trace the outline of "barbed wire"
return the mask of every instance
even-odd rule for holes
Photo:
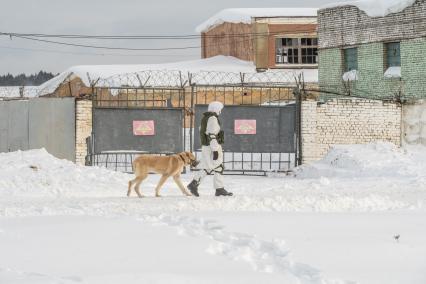
[[[39,90],[37,86],[0,86],[0,99],[17,98],[29,98],[36,97],[38,96],[38,92]]]
[[[118,94],[120,89],[180,89],[193,86],[234,87],[289,87],[294,88],[298,87],[298,80],[303,80],[304,92],[314,94],[322,100],[327,100],[335,98],[360,98],[387,101],[405,102],[413,100],[426,98],[426,86],[419,84],[414,84],[416,79],[400,77],[385,79],[383,73],[372,70],[357,71],[357,78],[353,80],[343,80],[343,78],[335,78],[334,82],[330,83],[317,82],[316,77],[307,78],[307,72],[317,72],[316,69],[303,69],[299,70],[286,70],[244,73],[232,72],[203,71],[195,72],[184,72],[176,70],[150,70],[116,75],[105,78],[91,78],[89,87],[109,89],[112,95]],[[52,95],[61,84],[67,84],[71,82],[74,74],[70,74],[61,78],[57,78],[58,83],[53,87],[48,85],[41,89],[37,87],[0,87],[0,97],[6,98],[29,97]]]
[[[263,86],[270,85],[277,86],[281,85],[292,86],[296,86],[296,77],[301,73],[307,71],[305,70],[286,70],[278,71],[256,72],[249,73],[227,72],[208,71],[190,72],[163,70],[152,70],[133,73],[121,74],[98,80],[92,87],[107,88],[162,88],[167,87],[176,88],[180,88],[197,85],[201,86],[239,86],[256,85]],[[311,72],[317,72],[313,68]]]

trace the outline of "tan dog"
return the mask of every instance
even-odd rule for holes
[[[160,197],[160,190],[168,178],[172,177],[184,195],[190,196],[191,195],[181,182],[180,176],[184,166],[191,165],[195,167],[198,163],[192,152],[183,152],[181,153],[169,156],[163,156],[149,155],[141,156],[134,160],[133,166],[136,178],[128,182],[128,189],[127,196],[130,196],[133,184],[135,184],[134,190],[139,197],[143,197],[139,189],[141,183],[147,177],[149,172],[153,172],[161,174],[162,176],[155,190],[156,197]]]

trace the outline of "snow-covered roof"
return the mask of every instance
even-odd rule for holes
[[[99,79],[106,79],[117,75],[133,73],[145,71],[180,71],[184,73],[190,72],[191,73],[202,71],[236,72],[253,72],[255,69],[255,65],[251,62],[241,60],[234,57],[226,56],[217,56],[205,59],[158,64],[145,64],[123,65],[86,65],[74,66],[61,73],[57,76],[46,82],[40,86],[40,90],[43,90],[43,94],[53,93],[60,84],[70,77],[74,78],[79,77],[86,86],[90,86],[92,82],[89,81],[89,76],[91,81],[95,81]]]
[[[259,17],[308,17],[317,16],[317,8],[232,8],[228,9],[225,9],[216,14],[195,28],[197,33],[205,32],[225,22],[234,23],[240,23],[251,24],[252,18]]]
[[[321,8],[334,8],[344,6],[355,6],[366,13],[369,17],[383,17],[390,14],[395,13],[401,12],[406,8],[414,4],[417,0],[353,0],[351,1],[347,1],[328,4]]]
[[[182,81],[189,81],[188,73],[191,73],[193,83],[202,84],[231,84],[240,79],[240,73],[245,73],[247,82],[259,83],[266,82],[266,80],[283,83],[289,83],[294,82],[294,76],[303,73],[306,82],[314,83],[318,82],[318,69],[288,69],[277,71],[269,71],[262,73],[257,73],[256,68],[253,62],[240,60],[234,57],[219,55],[211,58],[171,63],[157,64],[129,65],[84,65],[72,67],[63,72],[50,80],[39,86],[39,96],[53,93],[64,81],[78,77],[81,79],[86,86],[91,86],[93,82],[98,81],[98,86],[120,87],[125,85],[128,86],[140,86],[140,82],[147,82],[149,86],[179,86]]]

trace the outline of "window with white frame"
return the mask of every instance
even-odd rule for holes
[[[276,38],[276,55],[275,53],[276,60],[276,64],[303,65],[303,64],[308,65],[318,64],[318,38]]]

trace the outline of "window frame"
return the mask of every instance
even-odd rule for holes
[[[397,42],[393,41],[394,42],[385,42],[384,45],[384,51],[385,67],[385,71],[389,69],[387,68],[394,67],[401,67],[401,50],[400,46],[401,42]],[[389,47],[397,44],[398,46],[398,59],[396,60],[390,60],[389,51],[390,51]],[[396,62],[396,64],[393,63]]]
[[[300,66],[313,67],[318,66],[319,57],[318,54],[318,37],[312,36],[275,36],[275,57],[274,61],[276,66],[279,67],[285,66],[288,67],[296,67]],[[303,63],[304,60],[308,61],[310,56],[313,61],[315,60],[315,63]],[[279,56],[282,57],[287,56],[287,62],[284,62],[284,58],[280,61],[278,60]],[[285,40],[288,44],[290,39],[292,41],[291,45],[282,44]],[[287,54],[283,51],[279,52],[280,48],[287,50]],[[312,49],[312,54],[309,54],[308,49]],[[307,45],[309,40],[311,40],[311,44]],[[293,63],[295,58],[297,58],[297,62]],[[302,45],[302,41],[306,41],[304,45]],[[277,42],[281,41],[280,46]]]
[[[346,48],[342,50],[343,64],[343,73],[346,73],[352,71],[358,71],[358,66],[359,68],[358,61],[358,47],[356,46],[354,47],[352,47]],[[355,60],[348,61],[347,58],[348,60],[349,51],[354,51],[355,57],[354,55]],[[349,62],[355,62],[354,67],[355,65],[355,68],[351,68],[351,66],[349,66]]]

